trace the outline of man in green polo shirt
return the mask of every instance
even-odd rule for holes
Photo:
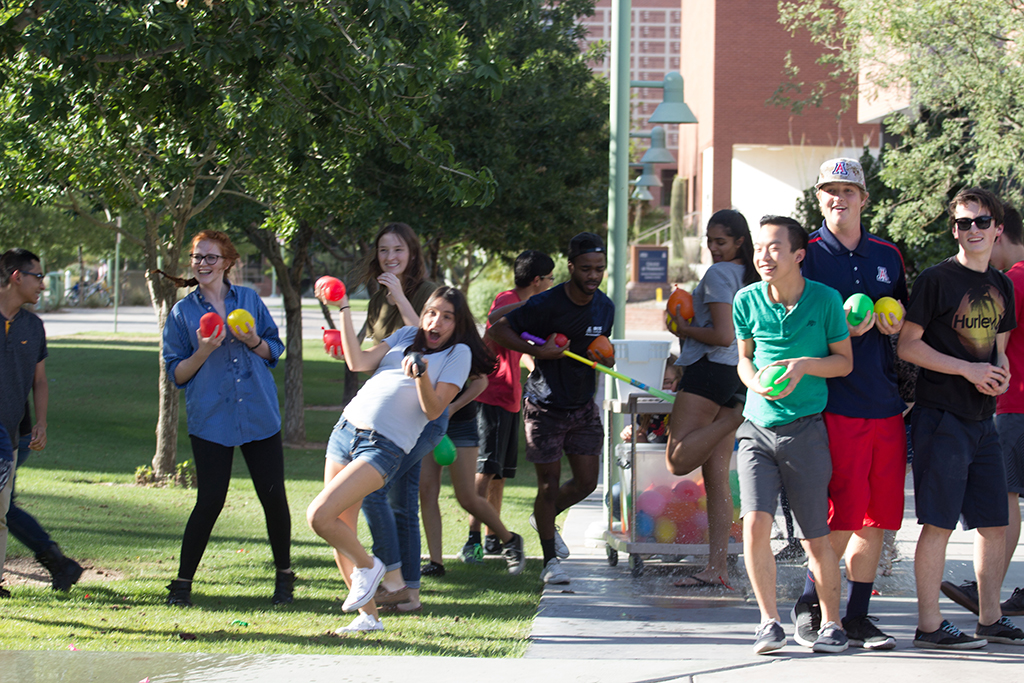
[[[776,567],[770,544],[771,526],[780,489],[785,486],[797,528],[796,533],[809,557],[809,567],[816,581],[824,622],[812,647],[815,652],[841,652],[849,646],[840,617],[840,574],[838,560],[829,542],[828,497],[831,463],[826,430],[821,413],[827,402],[826,378],[846,376],[853,368],[852,348],[842,302],[836,290],[803,277],[799,267],[806,253],[807,234],[795,219],[766,215],[753,235],[754,263],[763,281],[738,291],[732,307],[739,348],[738,374],[749,390],[744,410],[746,420],[736,433],[739,442],[738,465],[744,525],[745,566],[761,611],[761,624],[756,634],[754,651],[760,655],[783,647],[787,640],[779,620],[776,593]],[[784,370],[774,383],[762,378],[771,367]]]

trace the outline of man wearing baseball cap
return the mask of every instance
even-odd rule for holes
[[[869,313],[858,325],[849,325],[855,364],[849,376],[828,379],[828,402],[823,415],[828,433],[833,470],[829,486],[831,543],[837,556],[847,558],[847,610],[842,622],[851,646],[882,650],[895,648],[895,639],[879,630],[867,614],[885,530],[900,528],[903,514],[903,489],[906,473],[906,434],[903,415],[906,406],[899,395],[890,335],[898,334],[903,324],[903,313],[898,317]],[[896,245],[870,234],[861,224],[861,212],[869,199],[862,164],[851,158],[835,158],[822,163],[815,188],[824,223],[810,238],[802,268],[804,276],[837,289],[844,301],[855,293],[866,294],[872,301],[891,296],[905,306],[908,296],[903,258]],[[800,644],[811,645],[821,617],[813,579],[809,573],[805,589],[792,613]]]
[[[615,358],[597,358],[587,349],[597,337],[611,334],[614,317],[614,302],[599,289],[607,264],[604,244],[599,236],[584,232],[571,238],[568,251],[569,280],[531,297],[520,306],[494,322],[487,334],[497,343],[516,352],[533,355],[536,363],[525,384],[523,418],[526,435],[526,458],[536,466],[538,486],[532,521],[540,539],[544,557],[543,582],[551,584],[567,584],[571,580],[559,562],[570,554],[555,525],[557,515],[584,499],[596,488],[603,443],[603,434],[599,411],[594,399],[596,391],[596,371],[586,365],[562,356],[565,349],[611,366]],[[572,478],[564,483],[559,482],[563,452],[571,468]],[[519,336],[525,332],[547,340],[541,347],[532,345]],[[567,347],[556,342],[557,333],[568,337]]]

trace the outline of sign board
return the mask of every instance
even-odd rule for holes
[[[643,283],[668,283],[668,247],[634,245],[633,249],[634,253],[632,278],[634,282]]]

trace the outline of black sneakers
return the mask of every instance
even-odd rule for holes
[[[446,572],[443,564],[440,564],[432,561],[421,567],[421,575],[435,578],[439,578],[444,576]]]
[[[800,602],[795,605],[791,613],[791,619],[795,627],[794,632],[794,637],[798,644],[809,648],[813,647],[818,638],[821,622],[821,610],[819,604]]]
[[[979,612],[979,603],[977,581],[966,581],[958,586],[948,581],[943,581],[940,587],[943,594],[956,603],[977,615]]]
[[[504,546],[503,554],[506,560],[509,574],[516,575],[520,574],[523,570],[526,563],[526,559],[523,544],[524,544],[522,536],[513,532],[512,537]]]
[[[1010,598],[1001,604],[1001,611],[1004,616],[1024,616],[1024,588],[1016,587]]]
[[[988,626],[984,626],[979,622],[976,627],[975,636],[991,642],[1007,644],[1020,645],[1024,644],[1024,631],[1018,628],[1004,615],[996,622]]]
[[[896,642],[895,638],[884,633],[873,624],[877,619],[868,615],[842,619],[843,626],[849,641],[849,646],[873,650],[890,650],[895,648]]]
[[[957,650],[969,650],[983,648],[989,643],[983,638],[973,638],[965,634],[945,619],[937,630],[926,634],[917,628],[913,643],[915,647],[926,649]]]
[[[503,554],[503,545],[497,536],[489,535],[485,536],[483,545],[484,555],[491,556],[499,556]]]

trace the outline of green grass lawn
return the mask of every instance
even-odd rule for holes
[[[86,579],[65,595],[32,584],[12,585],[13,598],[3,602],[3,649],[78,649],[82,650],[259,653],[426,655],[513,657],[522,655],[541,592],[540,560],[531,560],[522,576],[508,576],[502,559],[489,559],[484,567],[472,567],[449,558],[445,578],[423,580],[424,613],[418,615],[384,616],[386,631],[340,638],[332,630],[353,618],[340,610],[346,591],[326,545],[305,524],[305,506],[322,489],[323,449],[285,451],[288,494],[292,516],[293,566],[300,579],[294,604],[272,607],[273,567],[262,514],[241,456],[236,452],[233,484],[194,583],[192,610],[165,606],[166,585],[176,574],[181,534],[195,498],[194,489],[135,487],[134,469],[150,462],[155,444],[157,347],[154,339],[99,340],[84,336],[51,339],[47,364],[50,387],[48,447],[18,472],[18,501],[43,524],[68,555],[107,574]],[[313,339],[304,346],[307,406],[341,404],[342,364],[327,358]],[[532,468],[520,467],[520,476],[506,488],[503,518],[511,529],[523,532],[530,555],[540,555],[539,543],[527,523],[536,486]],[[441,496],[445,525],[444,554],[454,555],[465,540],[466,518],[446,480]],[[338,416],[337,411],[306,410],[307,440],[325,443]],[[182,400],[178,461],[191,458]],[[29,551],[11,537],[7,559],[29,556]],[[280,386],[283,379],[283,362],[274,372]],[[364,523],[360,534],[368,546],[370,540]]]

